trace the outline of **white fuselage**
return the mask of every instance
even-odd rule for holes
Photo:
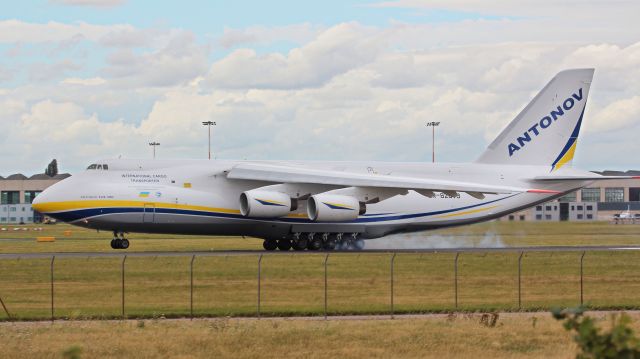
[[[549,174],[549,166],[496,165],[473,163],[466,164],[432,163],[254,161],[250,163],[266,163],[308,169],[472,182],[490,185],[550,190],[554,193],[538,193],[519,192],[504,194],[488,194],[481,200],[461,191],[452,196],[438,191],[432,199],[411,190],[405,195],[398,195],[366,206],[366,212],[353,220],[338,222],[319,222],[308,219],[305,201],[301,201],[298,209],[281,218],[263,218],[245,217],[240,212],[239,196],[245,191],[274,184],[273,182],[231,179],[227,178],[228,171],[242,161],[210,160],[107,160],[100,162],[108,165],[108,170],[86,170],[56,184],[39,195],[34,203],[35,209],[55,218],[83,227],[122,232],[131,232],[255,236],[265,238],[281,238],[292,233],[357,233],[363,238],[374,238],[397,232],[406,232],[473,223],[493,219],[547,201],[560,195],[588,185],[589,181],[547,181],[542,185],[533,181],[534,176]],[[315,184],[311,186],[316,193],[334,190],[336,186]],[[570,173],[588,173],[567,168]]]

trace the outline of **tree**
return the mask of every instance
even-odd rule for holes
[[[612,314],[612,323],[611,330],[602,332],[595,324],[594,319],[588,316],[584,316],[584,308],[574,308],[576,309],[554,310],[552,313],[555,319],[564,321],[563,326],[568,331],[575,331],[574,339],[580,351],[575,357],[579,359],[596,358],[640,358],[640,342],[629,325],[631,321],[630,317],[623,313],[619,315]]]
[[[51,177],[57,176],[58,172],[57,160],[53,159],[49,165],[47,167],[45,171],[45,174]]]

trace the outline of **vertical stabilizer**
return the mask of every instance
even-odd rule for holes
[[[573,69],[559,72],[511,122],[488,147],[478,159],[478,163],[533,165],[548,165],[551,171],[558,169],[570,163],[573,158],[582,121],[594,69]]]

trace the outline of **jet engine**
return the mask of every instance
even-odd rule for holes
[[[297,209],[297,200],[284,193],[279,192],[255,190],[252,190],[241,193],[240,197],[240,209],[242,216],[249,217],[275,218],[284,216]]]
[[[318,194],[310,197],[307,203],[307,213],[309,218],[313,221],[321,221],[336,222],[353,220],[366,212],[366,207],[365,203],[359,201],[355,198],[350,196],[326,194]]]

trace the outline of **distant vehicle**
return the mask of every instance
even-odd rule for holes
[[[55,224],[57,223],[56,219],[47,217],[43,220],[43,222],[41,223],[46,224]]]
[[[640,217],[637,215],[632,214],[630,211],[630,205],[629,205],[626,211],[623,212],[619,214],[614,214],[614,219],[635,219]]]
[[[582,122],[594,69],[575,69],[559,72],[496,138],[474,163],[462,164],[438,163],[338,162],[198,160],[107,160],[90,165],[86,171],[55,184],[36,197],[33,206],[37,211],[66,222],[89,228],[113,231],[112,249],[125,249],[130,246],[124,234],[131,232],[214,235],[253,236],[263,238],[265,250],[363,249],[365,239],[382,237],[393,233],[421,231],[491,220],[559,197],[600,180],[638,177],[610,177],[570,168]]]

